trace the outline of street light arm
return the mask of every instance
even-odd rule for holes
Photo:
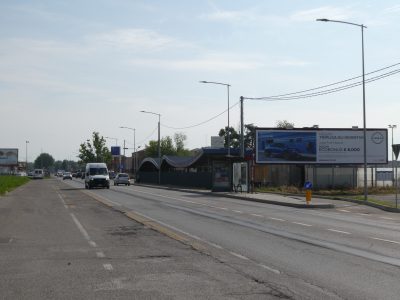
[[[200,83],[213,84],[228,86],[232,86],[230,84],[218,82],[208,81],[199,81]]]
[[[350,22],[335,20],[333,20],[325,18],[318,18],[320,19],[316,19],[316,21],[329,22],[341,23],[346,24],[352,25],[364,28],[366,28],[368,27],[362,24],[359,24]]]

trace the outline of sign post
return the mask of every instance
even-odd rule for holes
[[[398,186],[397,169],[397,161],[400,151],[400,144],[393,144],[392,147],[393,153],[394,151],[396,161],[395,176],[395,190],[396,190],[395,194],[395,198],[396,208],[398,208]]]
[[[310,181],[306,181],[304,185],[304,187],[306,191],[306,201],[307,205],[309,205],[311,201],[312,195],[312,183]]]

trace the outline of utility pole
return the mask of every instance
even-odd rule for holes
[[[244,148],[244,131],[243,114],[243,104],[244,98],[242,95],[240,98],[240,117],[241,129],[240,140],[241,138],[240,155],[243,160],[244,158],[245,153]]]

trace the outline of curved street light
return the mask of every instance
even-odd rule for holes
[[[228,156],[230,156],[230,117],[230,84],[218,82],[209,81],[205,81],[203,80],[198,82],[208,84],[222,85],[227,87],[227,92],[228,108],[227,112],[228,118],[227,138]]]
[[[316,19],[316,21],[340,23],[350,25],[356,26],[361,28],[361,37],[362,59],[362,78],[363,100],[363,147],[364,155],[363,159],[364,169],[364,200],[367,201],[368,194],[367,173],[367,161],[366,128],[366,114],[365,91],[365,71],[364,48],[364,28],[368,28],[363,24],[359,24],[350,22],[335,20],[324,18],[319,18],[321,19]]]

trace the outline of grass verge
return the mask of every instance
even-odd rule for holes
[[[9,192],[18,187],[28,182],[30,180],[28,177],[10,176],[6,175],[4,176],[0,176],[0,195],[4,195],[5,193]]]

